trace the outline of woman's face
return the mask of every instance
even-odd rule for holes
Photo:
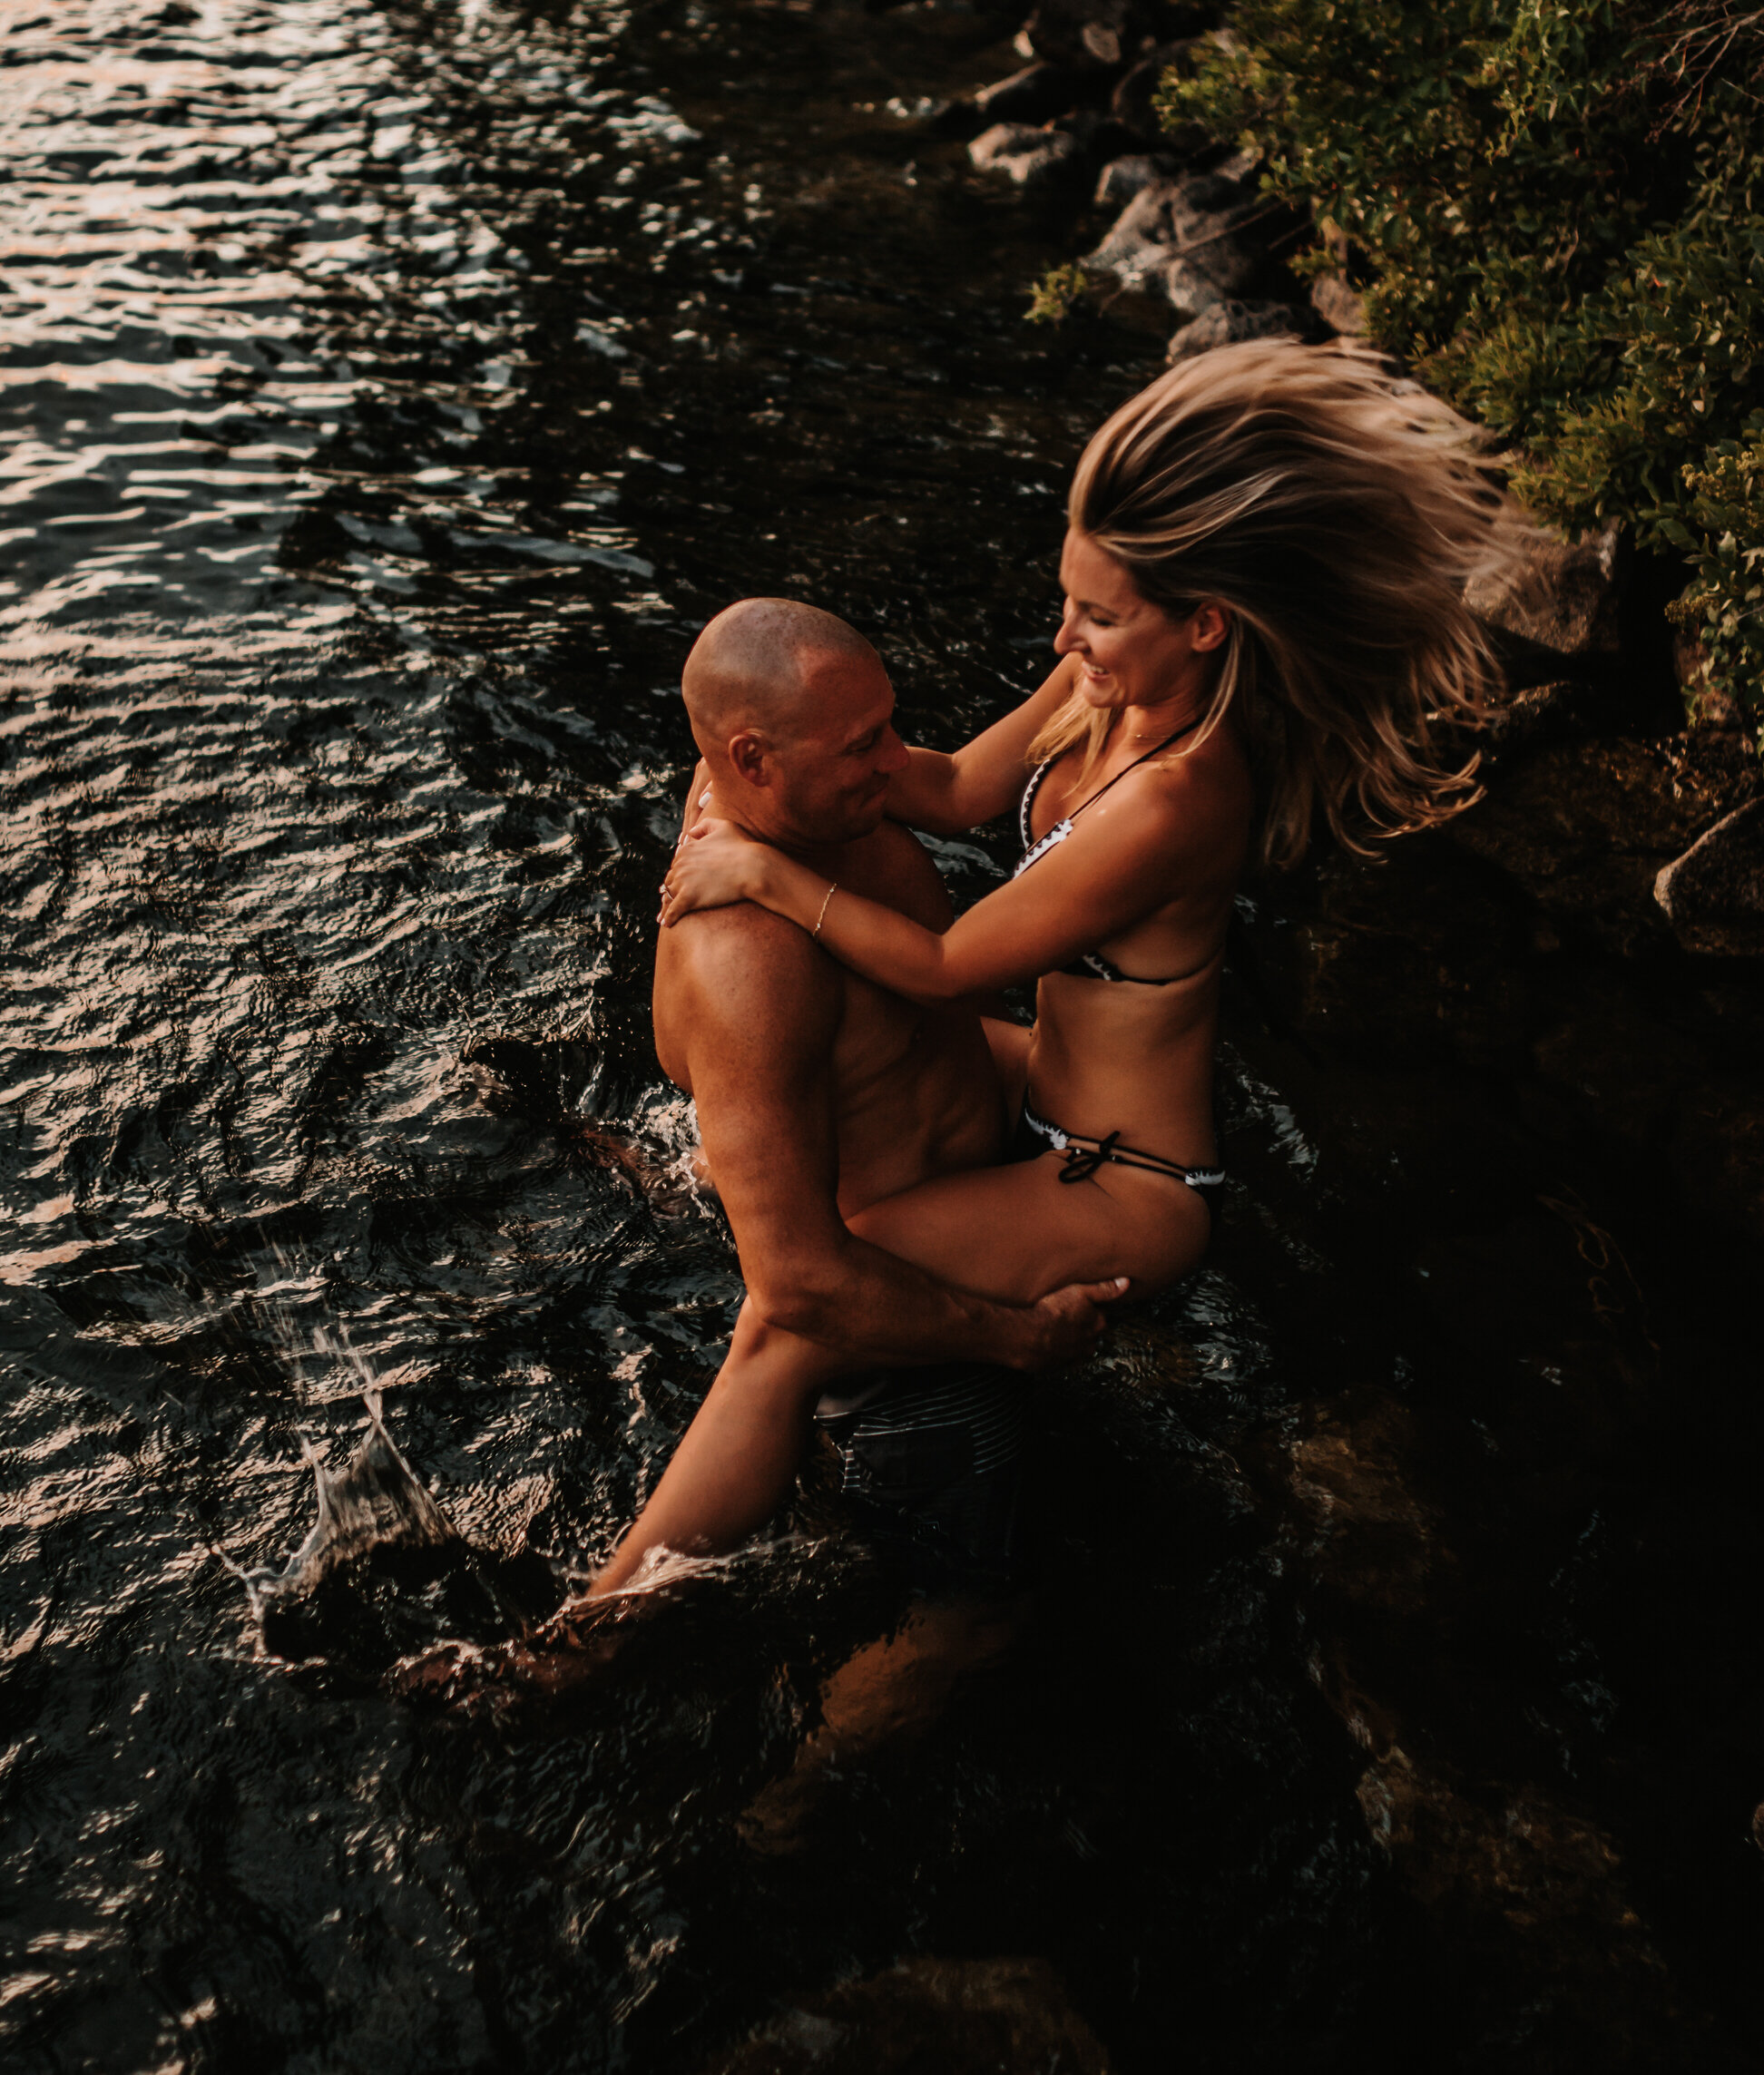
[[[1057,654],[1076,656],[1080,661],[1080,688],[1093,705],[1105,708],[1161,705],[1197,689],[1208,666],[1201,659],[1222,643],[1226,629],[1225,614],[1217,607],[1203,604],[1193,615],[1179,621],[1140,593],[1128,570],[1088,536],[1073,529],[1067,533],[1061,563],[1061,581],[1065,594],[1063,622],[1054,644]]]

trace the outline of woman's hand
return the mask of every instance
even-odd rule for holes
[[[774,854],[770,847],[747,835],[733,822],[708,817],[700,820],[681,842],[662,887],[659,923],[668,927],[691,912],[760,897],[766,864]]]

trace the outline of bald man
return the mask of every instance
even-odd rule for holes
[[[1112,1285],[1071,1286],[1028,1307],[997,1303],[952,1287],[853,1236],[845,1221],[867,1206],[940,1174],[1002,1158],[1005,1111],[980,1018],[969,1009],[916,1007],[837,964],[797,925],[744,903],[691,915],[659,938],[653,1001],[656,1051],[668,1076],[694,1099],[707,1165],[732,1228],[748,1291],[737,1346],[776,1326],[881,1368],[956,1362],[1029,1370],[1069,1361],[1094,1340]],[[919,842],[884,814],[890,779],[908,760],[892,725],[894,692],[876,651],[845,622],[800,602],[760,598],[732,605],[704,628],[688,660],[682,687],[701,761],[693,778],[686,826],[704,813],[732,820],[855,890],[941,932],[954,917],[939,876]],[[652,1549],[729,1549],[768,1518],[807,1439],[807,1411],[729,1386],[725,1371],[713,1386],[645,1510],[593,1588],[597,1594],[622,1589]],[[966,1420],[984,1459],[1004,1420],[997,1385],[945,1373],[863,1420],[877,1386],[847,1392],[827,1413],[843,1444],[864,1448],[870,1464],[908,1458],[915,1419],[951,1434]],[[973,1524],[1004,1501],[953,1481],[947,1512]],[[904,1474],[925,1484],[924,1456]]]

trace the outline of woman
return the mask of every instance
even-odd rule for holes
[[[1126,1274],[1137,1297],[1170,1286],[1200,1259],[1220,1182],[1210,1094],[1220,964],[1234,890],[1247,856],[1282,865],[1302,855],[1318,820],[1348,846],[1440,822],[1475,798],[1474,765],[1440,755],[1440,722],[1480,719],[1496,670],[1485,633],[1462,603],[1466,580],[1512,558],[1518,535],[1466,425],[1366,353],[1273,341],[1217,350],[1169,373],[1111,417],[1081,459],[1070,496],[1058,669],[1024,706],[952,757],[916,749],[888,798],[891,815],[936,834],[967,828],[1015,807],[1023,851],[1014,876],[938,936],[724,824],[701,821],[681,845],[663,897],[666,924],[696,908],[751,899],[799,924],[838,960],[912,1000],[984,998],[1009,983],[1037,983],[1035,1026],[988,1025],[1019,1123],[1016,1165],[946,1176],[867,1210],[852,1229],[956,1283],[997,1298],[1030,1301],[1063,1283]],[[766,1390],[789,1395],[802,1417],[843,1364],[829,1349],[745,1324],[730,1362],[752,1359]]]

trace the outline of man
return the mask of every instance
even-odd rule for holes
[[[1031,1306],[1003,1305],[954,1287],[852,1236],[845,1219],[929,1177],[1000,1158],[1006,1121],[982,1023],[969,1008],[917,1008],[836,964],[796,925],[746,904],[693,915],[660,937],[654,993],[655,1043],[664,1071],[694,1099],[705,1159],[732,1228],[748,1291],[737,1344],[762,1346],[769,1326],[837,1348],[870,1371],[960,1362],[966,1371],[848,1390],[826,1409],[848,1455],[848,1483],[884,1495],[892,1480],[897,1512],[928,1506],[945,1536],[998,1534],[1010,1501],[962,1486],[960,1465],[928,1472],[910,1436],[926,1422],[947,1439],[966,1425],[969,1456],[1012,1457],[999,1381],[975,1377],[974,1363],[1031,1370],[1071,1360],[1095,1338],[1115,1284],[1072,1285]],[[707,625],[688,659],[682,688],[701,757],[686,822],[705,811],[737,822],[853,889],[941,931],[953,916],[937,873],[918,841],[884,815],[889,780],[906,762],[892,724],[893,693],[876,651],[842,621],[799,602],[748,599]],[[622,1590],[655,1549],[728,1549],[763,1522],[805,1445],[805,1422],[760,1394],[743,1394],[719,1376],[644,1511],[592,1589],[597,1596]]]

